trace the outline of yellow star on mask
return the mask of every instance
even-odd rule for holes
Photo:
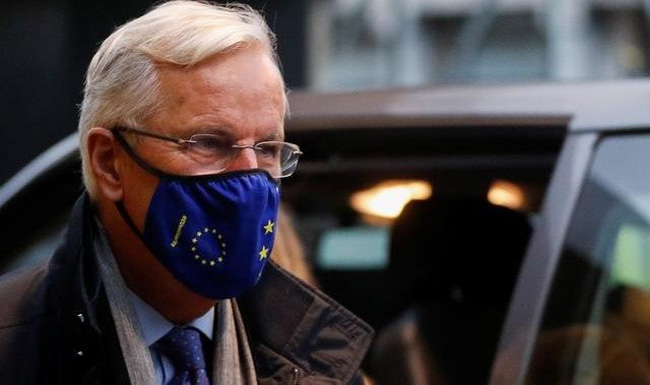
[[[268,249],[263,245],[262,249],[259,253],[260,257],[260,260],[267,258],[268,256],[269,249]]]
[[[265,235],[271,233],[273,233],[275,223],[270,220],[268,220],[267,224],[263,227],[265,231]]]

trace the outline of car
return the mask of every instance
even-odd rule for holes
[[[448,383],[532,384],[579,383],[642,383],[650,378],[650,182],[646,167],[650,162],[650,80],[629,80],[608,82],[446,86],[343,93],[292,92],[286,130],[287,140],[299,144],[304,155],[295,175],[282,182],[283,198],[321,289],[366,320],[377,330],[377,340],[363,366],[375,383],[428,383],[434,379]],[[72,134],[33,161],[0,188],[0,217],[4,250],[0,271],[22,268],[49,258],[62,234],[73,201],[82,192],[76,134]],[[519,218],[511,222],[496,220],[494,214]],[[410,222],[406,214],[423,217],[424,222]],[[397,254],[396,245],[407,245]],[[512,246],[512,258],[504,257]]]

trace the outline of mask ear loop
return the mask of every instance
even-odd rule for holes
[[[160,171],[150,166],[136,154],[119,132],[115,130],[111,130],[118,143],[137,164],[146,171],[156,176],[160,177]],[[135,235],[146,245],[143,234],[139,230],[125,208],[123,200],[119,200],[114,203],[119,214]]]
[[[143,244],[147,245],[145,241],[144,242],[144,237],[135,224],[131,217],[128,213],[126,209],[122,200],[114,202],[114,203],[118,212],[122,218],[132,231],[143,243]]]

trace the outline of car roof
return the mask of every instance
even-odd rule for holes
[[[650,124],[650,80],[635,79],[618,81],[546,83],[465,85],[339,93],[294,92],[290,95],[291,117],[288,122],[288,131],[361,127],[403,127],[496,126],[546,127],[559,125],[566,126],[572,131],[647,128]]]
[[[35,158],[0,187],[0,209],[4,206],[22,191],[38,180],[49,175],[53,170],[75,161],[78,155],[78,137],[77,132],[69,135],[45,151]]]

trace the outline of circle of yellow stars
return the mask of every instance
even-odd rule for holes
[[[191,240],[192,244],[191,249],[190,249],[194,255],[195,260],[203,265],[214,267],[219,263],[223,262],[226,256],[226,244],[223,238],[223,235],[219,233],[216,229],[206,227],[202,230],[198,230],[195,235]],[[202,237],[211,234],[215,236],[221,247],[221,252],[215,259],[203,258],[197,250],[198,243]]]
[[[274,228],[275,224],[270,218],[265,226],[263,226],[264,231],[264,235],[267,235],[274,232]],[[261,260],[268,258],[269,249],[264,245],[262,245],[262,249],[259,253],[260,259]]]

